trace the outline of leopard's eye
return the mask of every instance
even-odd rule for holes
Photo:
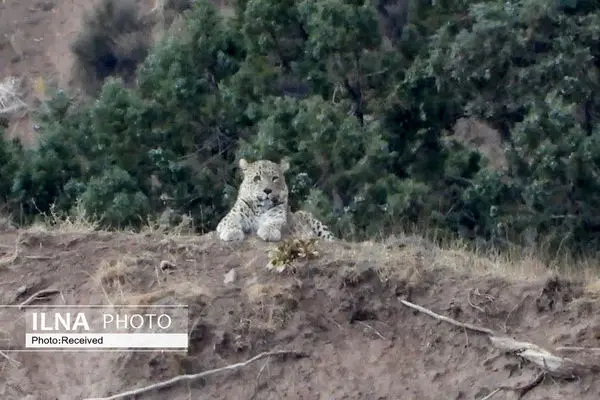
[[[279,180],[279,177],[277,176],[273,176],[272,181],[275,182]]]
[[[260,175],[256,175],[253,179],[254,182],[257,182],[261,180],[261,179]]]

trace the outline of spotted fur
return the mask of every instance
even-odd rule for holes
[[[246,234],[255,233],[263,240],[273,242],[280,241],[284,235],[288,234],[301,239],[320,238],[327,240],[335,239],[328,227],[314,217],[311,213],[304,211],[291,212],[288,203],[288,189],[284,174],[289,168],[289,162],[286,158],[278,164],[268,160],[259,160],[251,163],[244,159],[240,159],[239,165],[243,174],[243,179],[238,192],[238,196],[234,205],[227,215],[220,221],[216,229],[220,239],[224,241],[238,241],[243,240]]]

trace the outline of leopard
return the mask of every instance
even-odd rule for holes
[[[249,234],[255,233],[262,240],[268,242],[280,242],[285,236],[306,240],[314,239],[318,240],[333,241],[335,237],[328,226],[315,217],[311,212],[300,210],[292,212],[288,200],[289,192],[285,176],[290,167],[290,160],[285,156],[278,163],[270,160],[262,159],[251,162],[244,158],[239,159],[238,165],[243,176],[238,192],[236,200],[229,212],[221,219],[216,228],[217,235],[222,241],[229,242],[242,241]]]

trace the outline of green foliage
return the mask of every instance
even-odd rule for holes
[[[454,96],[454,103],[466,113],[484,119],[501,131],[509,147],[507,155],[510,169],[503,179],[495,178],[496,193],[511,192],[511,196],[501,196],[473,195],[473,188],[468,191],[471,198],[480,196],[479,203],[490,201],[496,211],[494,220],[483,223],[493,230],[493,223],[502,227],[501,234],[511,241],[518,240],[524,232],[534,230],[539,237],[553,236],[551,247],[589,251],[598,248],[600,238],[596,233],[600,226],[594,212],[598,200],[597,150],[600,103],[598,98],[600,55],[598,51],[600,8],[597,2],[576,2],[530,0],[517,2],[490,1],[472,5],[469,12],[470,20],[461,30],[451,26],[442,27],[430,45],[433,50],[429,57],[416,64],[420,68],[413,71],[413,84],[434,80],[437,94],[443,97]],[[484,173],[476,179],[488,179],[491,175]],[[484,182],[478,181],[475,187],[486,186]]]
[[[144,56],[133,85],[131,70],[120,80],[95,72],[97,82],[104,81],[93,102],[81,103],[58,90],[37,115],[43,138],[37,150],[23,151],[6,143],[0,152],[2,201],[30,216],[54,208],[65,213],[79,205],[109,228],[138,227],[144,219],[166,210],[191,215],[200,231],[212,230],[234,201],[239,177],[235,162],[238,158],[279,160],[286,155],[292,160],[287,177],[292,208],[312,211],[345,239],[361,239],[411,229],[486,241],[496,247],[547,240],[550,248],[592,252],[600,249],[600,220],[594,214],[600,204],[600,134],[599,123],[600,5],[593,1],[533,0],[514,1],[320,0],[237,0],[234,17],[226,19],[206,0],[200,0],[185,12],[182,29],[168,34]],[[482,118],[501,133],[506,147],[508,171],[492,170],[483,156],[452,139],[454,123],[462,116]],[[102,42],[118,43],[115,25],[98,22],[90,27],[109,26],[93,45],[85,45],[90,66],[115,50]],[[104,6],[104,22],[138,18],[107,1]]]
[[[112,76],[118,76],[127,82],[131,82],[135,77],[135,72],[140,62],[144,60],[149,50],[150,44],[151,24],[139,15],[136,2],[132,0],[102,0],[90,13],[85,15],[82,26],[82,30],[71,45],[71,50],[75,56],[75,63],[74,70],[79,82],[89,94],[96,94],[107,77]]]
[[[47,212],[53,204],[57,212],[67,212],[79,203],[89,215],[97,216],[106,227],[138,227],[149,214],[161,212],[166,206],[180,214],[189,213],[197,220],[199,229],[207,230],[230,204],[218,194],[218,186],[231,174],[227,154],[233,154],[231,125],[218,88],[222,80],[232,75],[237,69],[237,47],[222,20],[211,5],[201,3],[189,13],[185,30],[177,33],[180,41],[168,36],[153,51],[141,68],[138,89],[124,89],[122,80],[108,78],[96,100],[82,105],[59,90],[37,115],[42,134],[40,147],[31,154],[26,165],[16,173],[14,194],[27,214]]]
[[[92,177],[86,186],[86,190],[81,194],[81,204],[87,212],[104,225],[111,227],[138,226],[145,221],[150,210],[149,200],[145,194],[139,190],[138,182],[125,170],[115,166],[105,171],[98,176]]]
[[[240,143],[238,157],[276,159],[287,155],[291,161],[291,167],[287,179],[290,190],[293,208],[304,208],[315,213],[345,238],[359,238],[382,234],[417,223],[432,192],[429,184],[409,179],[401,179],[391,168],[396,155],[391,153],[381,126],[376,123],[361,125],[355,117],[345,114],[343,106],[335,105],[325,101],[318,95],[302,100],[278,97],[264,105],[271,112],[258,123],[258,132],[251,140]]]
[[[12,191],[13,180],[17,172],[21,168],[24,152],[20,144],[17,140],[8,140],[4,139],[4,132],[0,128],[0,204],[8,204],[13,200],[11,195]]]

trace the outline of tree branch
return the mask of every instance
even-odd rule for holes
[[[113,400],[125,398],[125,397],[137,395],[151,391],[168,387],[180,382],[187,382],[199,379],[223,371],[237,369],[248,365],[263,358],[273,356],[279,356],[292,355],[298,358],[308,357],[305,353],[288,350],[263,352],[243,362],[229,365],[222,367],[194,374],[179,375],[168,380],[164,381],[140,388],[119,393],[108,397],[98,398],[88,398],[84,400]]]

